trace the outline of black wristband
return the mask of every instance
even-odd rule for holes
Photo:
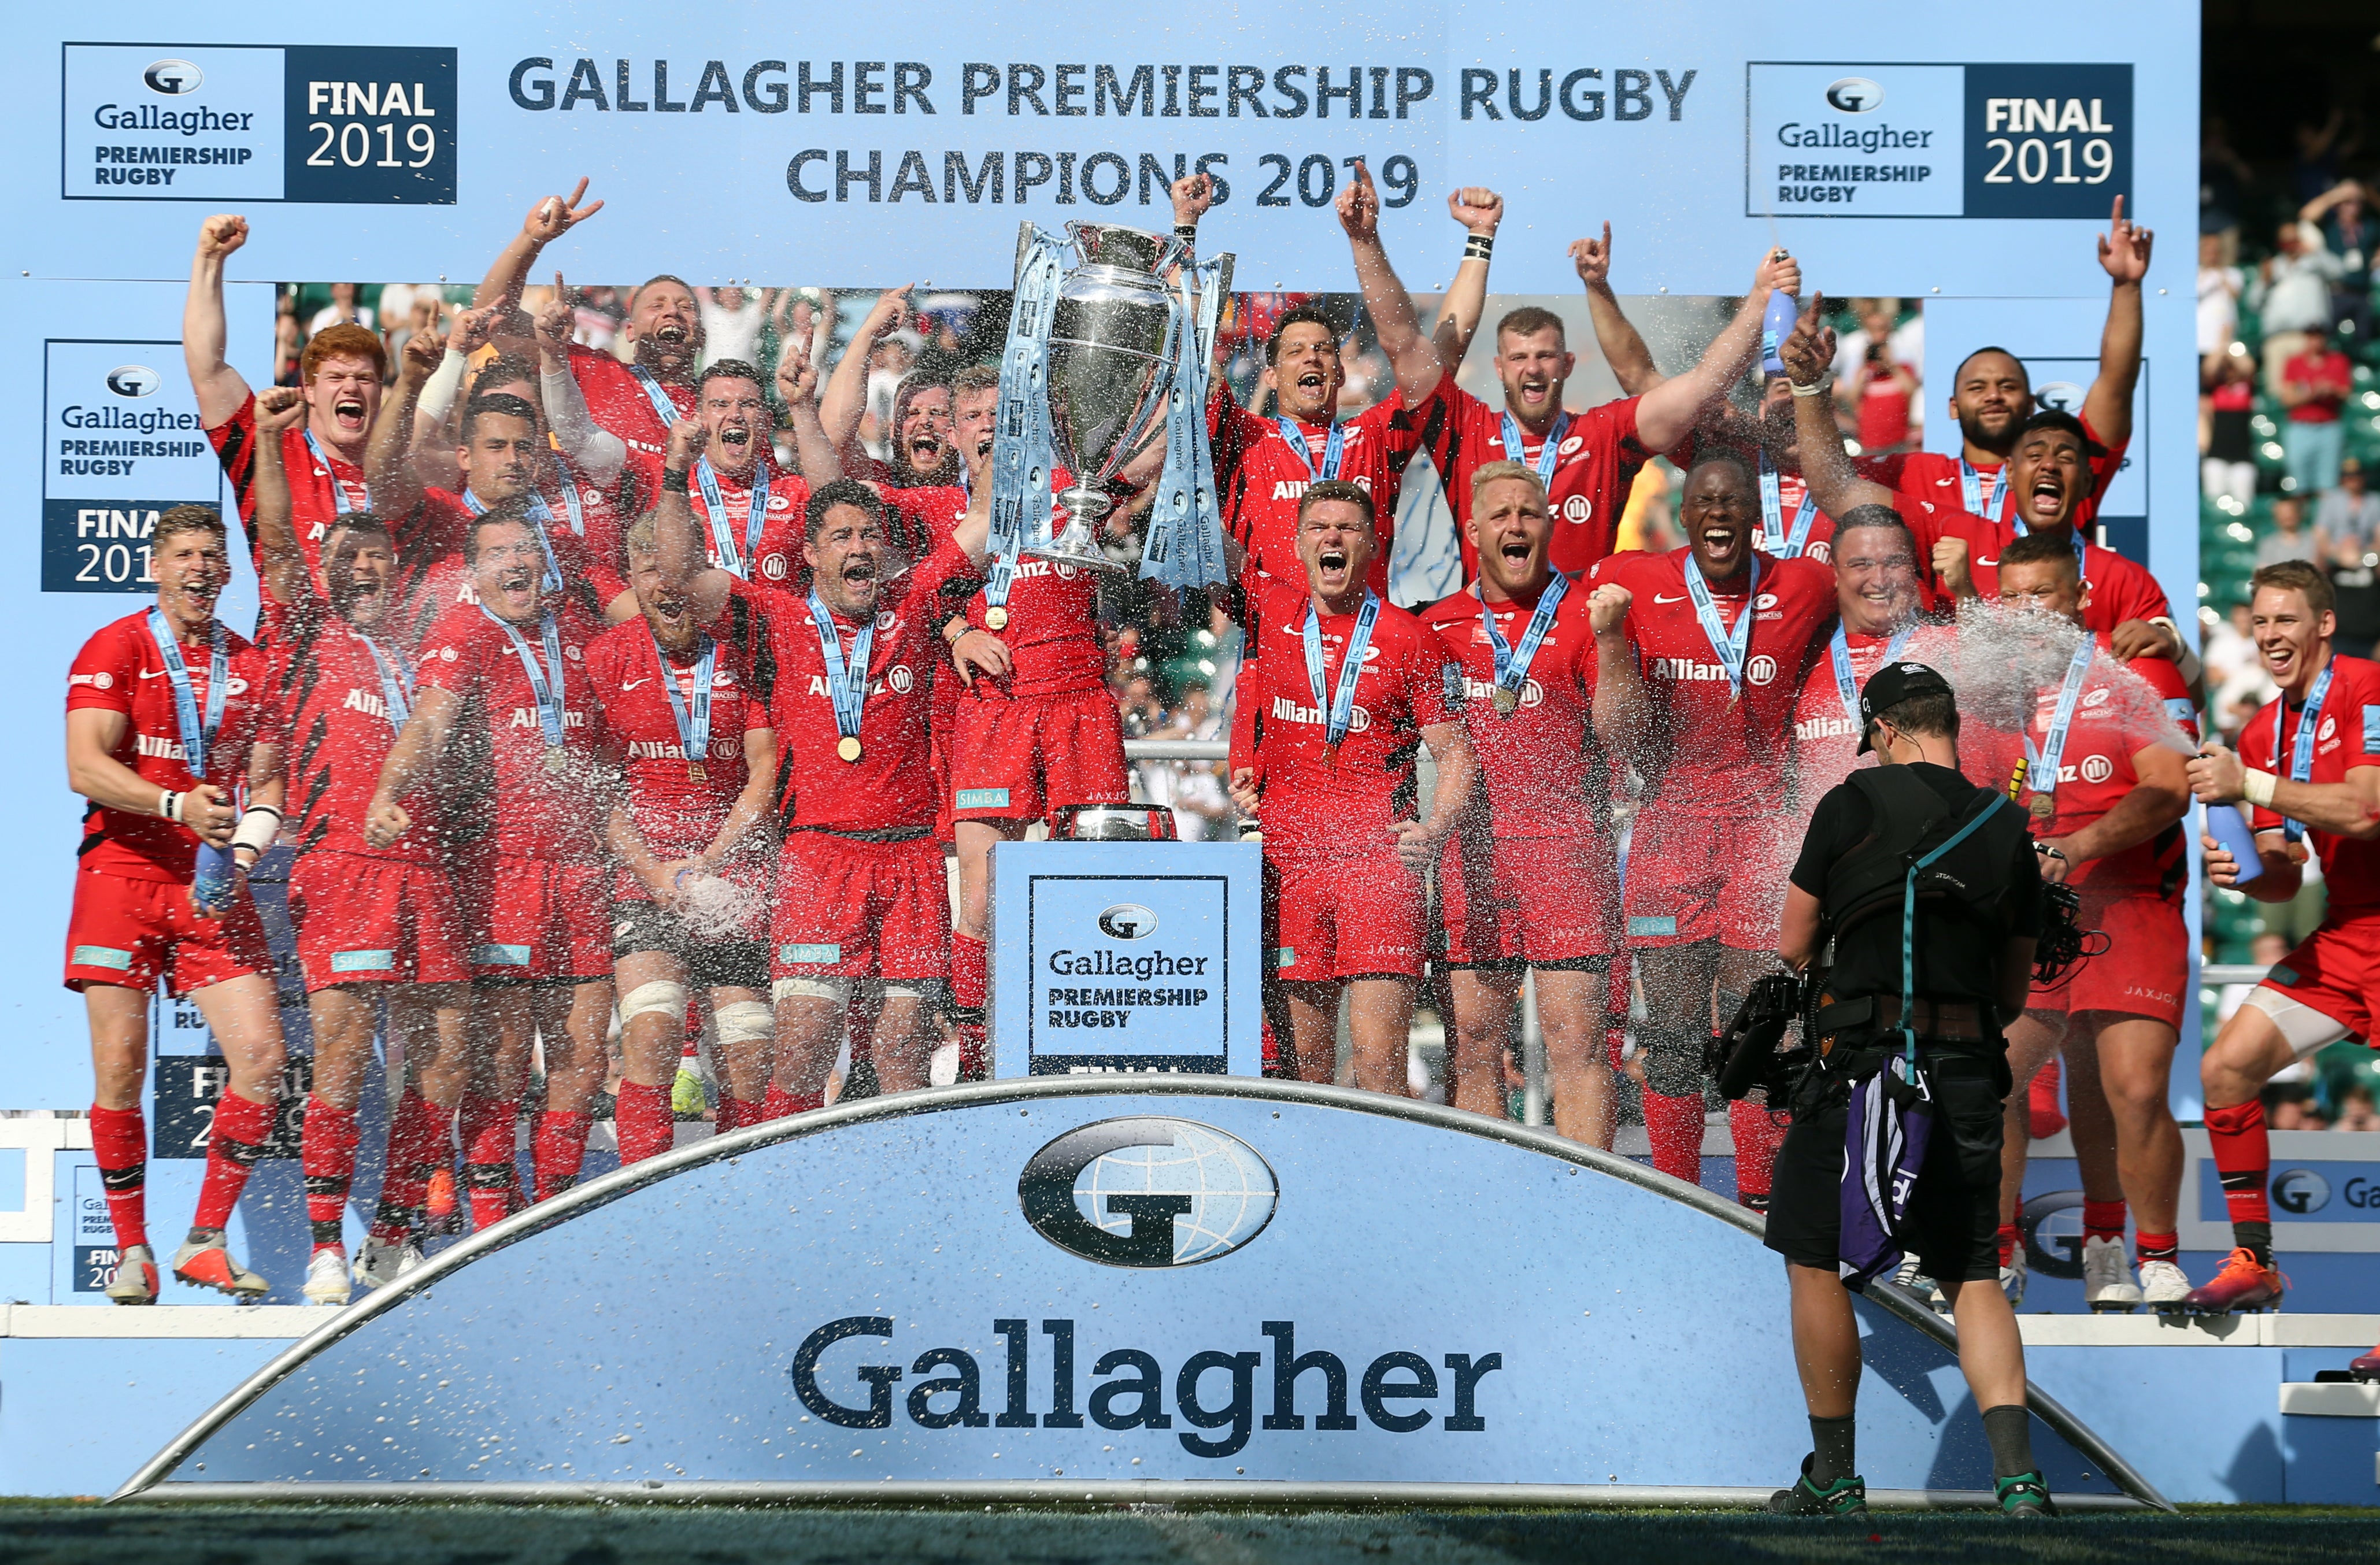
[[[1196,223],[1186,224],[1177,223],[1173,228],[1174,237],[1185,243],[1195,241],[1197,230]]]
[[[1465,259],[1475,259],[1488,260],[1491,257],[1494,240],[1493,235],[1472,232],[1468,237],[1464,252]]]
[[[689,492],[689,478],[686,471],[664,467],[661,478],[661,487],[663,491],[684,494]]]

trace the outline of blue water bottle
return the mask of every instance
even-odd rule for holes
[[[1784,373],[1784,366],[1781,358],[1781,345],[1791,334],[1797,321],[1799,311],[1798,301],[1791,296],[1779,291],[1771,294],[1765,309],[1763,321],[1763,370],[1765,373]]]
[[[2202,807],[2208,833],[2233,856],[2238,866],[2237,886],[2242,886],[2264,873],[2253,830],[2234,805],[2221,804]]]
[[[235,898],[237,881],[233,850],[228,846],[219,847],[201,842],[197,851],[194,882],[194,900],[199,907],[212,914],[220,914],[230,907]]]

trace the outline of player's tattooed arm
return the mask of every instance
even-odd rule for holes
[[[1451,191],[1448,198],[1449,215],[1466,230],[1466,249],[1439,307],[1432,340],[1447,373],[1452,373],[1465,358],[1483,318],[1491,262],[1488,253],[1505,211],[1501,196],[1485,188],[1469,187]],[[1472,242],[1484,238],[1488,246]]]
[[[1635,414],[1642,443],[1656,452],[1672,447],[1691,431],[1704,409],[1721,401],[1759,353],[1763,316],[1770,295],[1777,292],[1798,295],[1801,284],[1797,262],[1779,247],[1762,256],[1752,285],[1736,313],[1692,369],[1643,395]]]
[[[1372,320],[1380,346],[1390,361],[1399,395],[1406,406],[1418,405],[1431,394],[1444,372],[1437,345],[1422,333],[1411,297],[1393,270],[1378,235],[1379,203],[1377,189],[1365,164],[1359,159],[1334,205],[1349,241],[1364,304]]]
[[[234,213],[206,217],[200,227],[184,312],[183,343],[187,370],[191,380],[203,428],[214,429],[236,416],[250,393],[244,377],[225,361],[227,333],[223,291],[226,258],[244,245],[249,234],[247,220]]]
[[[1597,346],[1626,395],[1642,396],[1664,383],[1668,378],[1658,368],[1642,336],[1621,309],[1609,280],[1612,250],[1610,224],[1606,221],[1600,240],[1589,237],[1573,242],[1569,252],[1585,288]]]
[[[1794,390],[1793,403],[1803,475],[1813,497],[1826,516],[1841,516],[1857,504],[1881,504],[1896,509],[1892,491],[1860,477],[1843,446],[1830,398],[1822,390],[1836,348],[1835,333],[1824,324],[1824,295],[1815,293],[1779,352]]]
[[[2103,336],[2098,373],[2083,402],[2082,415],[2097,440],[2111,445],[2128,441],[2131,432],[2133,394],[2141,372],[2143,333],[2143,285],[2153,249],[2154,231],[2124,219],[2124,197],[2115,196],[2109,231],[2097,238],[2098,261],[2111,278],[2110,302]]]
[[[287,607],[306,600],[312,588],[306,559],[294,521],[291,493],[282,449],[285,432],[303,420],[308,410],[300,389],[275,385],[258,394],[255,417],[257,432],[251,479],[255,511],[249,523],[265,593],[274,602]]]

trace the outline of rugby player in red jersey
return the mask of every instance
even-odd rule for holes
[[[140,1104],[148,1056],[147,1014],[158,980],[195,1001],[227,1062],[229,1083],[215,1106],[196,1216],[171,1268],[178,1279],[254,1303],[271,1285],[227,1255],[224,1229],[274,1123],[285,1052],[266,936],[243,885],[235,883],[220,906],[200,907],[194,885],[199,847],[239,849],[243,867],[271,843],[279,824],[279,797],[267,788],[242,813],[233,799],[269,698],[266,656],[215,618],[215,605],[231,575],[225,528],[213,510],[188,504],[164,510],[152,528],[156,604],[99,629],[76,654],[67,681],[66,733],[68,784],[88,801],[66,947],[65,983],[86,999],[95,1079],[91,1140],[117,1241],[118,1265],[105,1293],[121,1305],[156,1303],[160,1274],[145,1229],[146,1128]]]
[[[1925,625],[1918,616],[1923,599],[1913,536],[1899,516],[1884,506],[1856,508],[1836,533],[1830,564],[1836,585],[1836,620],[1832,633],[1810,668],[1794,708],[1791,782],[1796,818],[1805,822],[1818,801],[1862,762],[1859,690],[1878,667],[1905,656],[1937,668],[1952,667],[1946,630]]]
[[[1426,948],[1424,875],[1473,798],[1478,767],[1461,720],[1462,677],[1437,635],[1366,585],[1376,549],[1374,495],[1347,479],[1317,479],[1302,495],[1296,541],[1305,583],[1261,582],[1250,603],[1232,740],[1232,794],[1244,814],[1260,819],[1277,940],[1271,961],[1276,1039],[1289,1044],[1296,1074],[1310,1082],[1333,1080],[1340,997],[1349,997],[1354,1086],[1409,1096],[1406,1059],[1410,1018]],[[1417,819],[1415,757],[1425,744],[1438,761],[1437,783],[1427,819]]]
[[[1791,384],[1805,479],[1823,511],[1839,516],[1856,504],[1889,505],[1911,526],[1934,588],[1950,597],[1998,597],[1997,561],[2010,541],[2029,534],[2052,538],[2077,554],[2086,588],[2086,627],[2107,635],[2119,659],[2155,656],[2182,661],[2183,645],[2161,588],[2143,566],[2086,540],[2078,519],[2092,491],[2092,441],[2078,419],[2052,408],[2031,414],[2012,436],[2007,471],[2011,497],[2004,519],[1997,523],[1955,510],[1954,503],[1889,489],[1860,476],[1842,449],[1826,387],[1834,333],[1822,325],[1824,297],[1815,296],[1780,350]]]
[[[2109,953],[2081,964],[2055,985],[2034,984],[2025,1013],[2005,1029],[2013,1084],[2003,1140],[2000,1239],[2006,1284],[2021,1299],[2024,1269],[2014,1224],[2026,1164],[2029,1080],[2051,1057],[2064,1056],[2073,1143],[2084,1187],[2082,1266],[2086,1304],[2097,1311],[2178,1306],[2191,1287],[2178,1264],[2177,1221],[2184,1148],[2167,1098],[2188,976],[2189,941],[2180,899],[2189,880],[2182,821],[2190,801],[2186,768],[2196,736],[2196,710],[2176,665],[2162,657],[2114,662],[2102,632],[2030,673],[2043,681],[2023,736],[2027,794],[2045,880],[2070,884],[2081,896],[2080,927],[2106,932]],[[1999,602],[2082,626],[2085,591],[2070,546],[2038,533],[2009,543],[1998,572]],[[2125,1261],[2126,1202],[2138,1219],[2138,1281]],[[1994,757],[1978,775],[2005,776]]]
[[[837,454],[843,470],[892,491],[952,487],[964,482],[964,455],[954,443],[955,390],[925,370],[905,376],[895,389],[882,437],[890,455],[880,462],[870,456],[859,440],[873,353],[884,338],[906,325],[913,285],[880,292],[823,388],[819,410],[829,448]]]
[[[303,1292],[317,1304],[346,1304],[351,1286],[341,1228],[358,1155],[358,1108],[385,1003],[392,1042],[402,1042],[406,1081],[393,1092],[386,1172],[353,1281],[370,1289],[394,1280],[422,1264],[413,1228],[432,1172],[448,1165],[450,1131],[468,1075],[468,955],[448,878],[433,844],[412,837],[378,849],[363,836],[370,795],[415,693],[409,653],[379,638],[395,598],[395,554],[387,526],[370,511],[342,516],[323,543],[330,592],[317,594],[294,527],[278,433],[303,414],[295,390],[276,386],[258,394],[254,529],[272,646],[282,663],[277,707],[260,734],[250,764],[251,795],[289,799],[286,836],[297,850],[286,893],[312,1031],[312,1087],[303,1118],[302,1161],[313,1246]]]
[[[1252,591],[1279,583],[1303,592],[1306,573],[1300,552],[1299,502],[1309,483],[1328,479],[1354,482],[1370,494],[1378,517],[1367,585],[1385,599],[1391,530],[1402,476],[1443,409],[1436,400],[1444,371],[1436,346],[1421,332],[1414,307],[1378,239],[1378,193],[1360,161],[1335,206],[1351,245],[1366,309],[1395,374],[1395,389],[1363,413],[1342,420],[1336,410],[1345,382],[1338,330],[1324,309],[1305,304],[1282,312],[1267,344],[1263,385],[1273,394],[1278,418],[1263,418],[1236,406],[1220,375],[1208,410],[1223,529],[1246,552],[1243,581]],[[1212,203],[1213,180],[1200,173],[1173,186],[1177,232],[1193,227]]]
[[[600,625],[545,597],[546,551],[517,497],[471,516],[462,542],[478,598],[443,614],[424,636],[417,661],[418,698],[378,777],[364,829],[368,844],[388,848],[417,830],[431,835],[450,867],[470,951],[475,1050],[460,1125],[475,1227],[504,1217],[516,1202],[516,1132],[533,1044],[542,1043],[546,1098],[533,1141],[534,1195],[541,1200],[575,1182],[607,1062],[606,1044],[613,1004],[609,875],[603,843],[615,784],[599,755],[600,705],[584,670],[585,649]]]
[[[880,1003],[870,1048],[878,1080],[888,1092],[927,1086],[930,985],[948,974],[950,907],[942,853],[934,834],[937,797],[929,738],[932,689],[943,652],[936,629],[953,616],[944,584],[970,568],[955,542],[913,566],[888,544],[888,508],[864,483],[842,479],[811,495],[806,517],[809,590],[799,597],[743,582],[706,564],[690,512],[669,507],[656,513],[662,586],[686,598],[698,621],[712,624],[734,596],[759,597],[766,602],[775,680],[770,715],[779,750],[775,810],[783,833],[770,934],[775,1024],[774,1064],[762,1111],[771,1118],[820,1107],[857,985]],[[662,478],[665,493],[683,491],[690,478],[676,449]]]
[[[803,518],[816,484],[778,466],[771,443],[774,420],[758,369],[741,360],[721,359],[705,368],[698,379],[692,424],[701,431],[701,445],[690,445],[692,428],[681,437],[674,428],[668,455],[660,459],[637,458],[642,491],[655,496],[655,509],[686,506],[703,538],[709,564],[739,579],[790,591],[802,586]],[[803,459],[828,482],[840,475],[840,467],[822,437],[803,441]],[[662,484],[662,469],[683,455],[690,462],[688,486],[683,494]],[[802,427],[805,398],[794,403],[797,431]],[[814,409],[806,421],[815,428]]]
[[[1729,1020],[1755,978],[1772,969],[1789,845],[1780,832],[1792,715],[1807,666],[1836,604],[1832,572],[1808,557],[1777,560],[1758,553],[1756,479],[1742,458],[1723,453],[1703,456],[1685,476],[1679,515],[1688,543],[1673,552],[1621,552],[1597,564],[1586,579],[1630,590],[1629,632],[1645,665],[1646,746],[1633,760],[1648,785],[1634,819],[1623,899],[1626,929],[1651,1021],[1638,1032],[1645,1053],[1645,1112],[1656,1168],[1692,1182],[1699,1179],[1705,1052],[1715,1026]],[[1767,1200],[1768,1167],[1782,1133],[1765,1108],[1746,1100],[1735,1109],[1738,1199],[1756,1207]]]
[[[1609,1148],[1613,1134],[1611,1084],[1604,1041],[1607,977],[1617,937],[1618,880],[1605,785],[1611,753],[1625,753],[1633,739],[1606,714],[1643,715],[1636,659],[1623,634],[1630,593],[1613,583],[1578,590],[1549,561],[1556,524],[1537,473],[1517,462],[1491,462],[1473,468],[1466,512],[1479,569],[1475,584],[1422,612],[1465,683],[1462,716],[1478,768],[1470,809],[1441,854],[1438,883],[1457,1032],[1448,1070],[1454,1107],[1504,1117],[1503,1058],[1527,972],[1534,970],[1558,1134]]]
[[[2187,1296],[2183,1308],[2210,1315],[2276,1307],[2286,1284],[2274,1264],[2268,1196],[2269,1148],[2261,1091],[2272,1077],[2295,1061],[2343,1037],[2372,1043],[2380,972],[2380,665],[2337,653],[2334,587],[2320,567],[2291,560],[2262,567],[2252,579],[2252,632],[2263,664],[2281,691],[2244,726],[2237,754],[2210,740],[2187,768],[2192,792],[2211,808],[2250,802],[2261,871],[2243,882],[2237,859],[2212,836],[2202,837],[2208,880],[2264,903],[2286,903],[2300,891],[2309,844],[2320,862],[2326,891],[2326,913],[2316,931],[2271,969],[2206,1049],[2200,1064],[2212,1159],[2220,1173],[2236,1245],[2216,1277]],[[2357,1366],[2380,1367],[2369,1354]]]
[[[1772,291],[1799,292],[1799,266],[1779,249],[1764,255],[1742,308],[1692,369],[1675,377],[1656,377],[1649,389],[1576,413],[1564,410],[1563,393],[1575,366],[1560,316],[1536,306],[1522,307],[1498,322],[1493,369],[1503,392],[1503,406],[1494,408],[1452,383],[1460,349],[1446,360],[1445,417],[1432,423],[1428,450],[1444,479],[1468,577],[1478,568],[1466,528],[1471,471],[1488,461],[1517,460],[1530,466],[1548,490],[1556,518],[1552,557],[1555,567],[1575,577],[1612,551],[1632,483],[1645,462],[1684,441],[1706,409],[1720,402],[1759,349],[1761,318]],[[1472,237],[1443,310],[1475,320],[1487,295],[1487,256],[1504,203],[1490,191],[1455,211]],[[1608,269],[1609,226],[1602,246],[1581,239],[1571,252],[1590,289]]]
[[[1901,453],[1864,460],[1863,475],[1953,511],[1981,516],[2004,528],[2025,510],[2011,462],[2019,436],[2038,409],[2025,366],[2005,348],[1991,346],[1971,352],[1956,370],[1947,409],[1961,430],[1961,448],[1958,457],[1929,451]],[[2097,374],[2078,410],[2087,457],[2087,486],[2073,506],[2073,525],[2090,528],[2102,494],[2122,463],[2131,431],[2133,394],[2142,369],[2143,285],[2153,249],[2154,232],[2123,218],[2123,196],[2115,197],[2109,231],[2096,239],[2099,263],[2112,280]]]
[[[768,906],[774,847],[769,819],[776,771],[776,743],[770,714],[774,677],[766,621],[751,597],[731,596],[710,624],[698,622],[686,597],[663,584],[656,541],[657,518],[648,515],[627,535],[627,564],[643,615],[605,631],[587,649],[587,677],[602,706],[608,743],[620,754],[626,797],[613,812],[609,841],[619,867],[613,892],[613,949],[622,1025],[623,1080],[618,1090],[616,1124],[623,1164],[668,1150],[674,1139],[671,1089],[682,1053],[689,984],[702,989],[724,1064],[718,1128],[728,1131],[761,1118],[773,1029],[768,1001]]]
[[[373,506],[363,467],[368,441],[380,407],[387,358],[380,339],[370,330],[349,323],[329,328],[310,339],[300,358],[300,379],[309,411],[303,424],[284,431],[284,469],[289,476],[293,512],[310,570],[322,584],[321,544],[336,516]],[[225,260],[246,243],[249,230],[245,217],[215,214],[202,221],[184,313],[184,351],[202,424],[231,483],[243,520],[253,516],[254,398],[243,376],[225,360],[227,331],[223,297]]]

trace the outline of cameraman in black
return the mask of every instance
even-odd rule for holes
[[[1998,1283],[1997,1236],[2003,1102],[2010,1086],[2001,1020],[2022,1013],[2043,914],[2041,880],[2022,811],[1959,773],[1957,703],[1948,680],[1927,665],[1900,661],[1881,666],[1861,691],[1862,743],[1881,763],[1856,770],[1819,800],[1788,890],[1778,953],[1793,969],[1815,973],[1816,1058],[1793,1096],[1793,1123],[1778,1159],[1765,1242],[1788,1261],[1793,1342],[1815,1447],[1797,1482],[1772,1498],[1771,1510],[1798,1514],[1850,1514],[1867,1509],[1854,1461],[1854,1400],[1863,1363],[1846,1274],[1852,1269],[1843,1231],[1843,1182],[1861,1177],[1846,1153],[1847,1122],[1853,1087],[1901,1058],[1912,1038],[1931,1100],[1931,1129],[1914,1187],[1889,1242],[1915,1254],[1952,1304],[1961,1360],[1992,1448],[1998,1498],[2008,1515],[2052,1514],[2050,1498],[2031,1452],[2022,1349],[2012,1309]]]

